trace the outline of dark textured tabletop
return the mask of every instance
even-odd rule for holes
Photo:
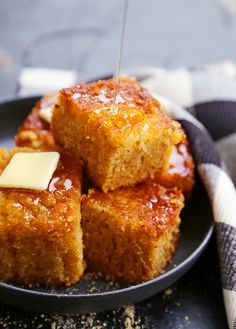
[[[15,97],[19,75],[23,67],[52,67],[76,70],[81,77],[88,79],[114,71],[116,61],[121,18],[121,1],[96,0],[71,0],[66,2],[61,0],[43,0],[39,1],[25,0],[0,0],[0,99]],[[236,52],[236,20],[220,6],[216,0],[177,0],[155,1],[130,0],[123,60],[123,69],[141,66],[160,66],[164,67],[193,66],[234,59]],[[111,312],[81,316],[46,315],[41,313],[35,314],[0,305],[0,328],[53,328],[92,328],[179,329],[183,328],[194,329],[223,329],[227,327],[222,295],[215,237],[213,237],[210,244],[195,266],[174,285],[162,293],[134,306],[130,306]]]
[[[212,241],[203,255],[194,267],[183,277],[175,284],[163,292],[153,297],[134,306],[130,306],[114,311],[97,314],[91,314],[86,316],[76,315],[52,315],[40,314],[40,308],[38,314],[33,314],[28,312],[15,309],[4,305],[0,305],[0,328],[17,328],[68,329],[73,328],[94,329],[111,328],[118,329],[122,328],[133,329],[221,329],[227,328],[227,325],[222,297],[217,256],[216,252],[215,237]]]

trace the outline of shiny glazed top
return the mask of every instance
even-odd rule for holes
[[[85,197],[83,203],[91,203],[95,207],[102,207],[105,211],[114,216],[118,217],[120,221],[127,222],[131,229],[135,229],[140,231],[152,233],[152,235],[157,236],[161,235],[168,227],[173,225],[178,218],[179,213],[184,204],[184,198],[181,192],[176,188],[170,188],[168,189],[161,186],[154,182],[151,181],[142,183],[130,188],[122,188],[105,193],[97,189],[92,189],[87,197]]]
[[[124,132],[141,125],[144,130],[144,134],[150,127],[157,129],[161,126],[172,130],[180,127],[179,123],[173,120],[167,115],[158,101],[134,78],[121,77],[118,82],[115,79],[103,80],[91,83],[82,83],[76,86],[70,88],[62,89],[59,94],[58,105],[63,107],[66,110],[70,110],[73,116],[79,112],[82,115],[89,117],[89,122],[96,122],[98,126],[108,128],[111,133]],[[117,87],[118,91],[115,104],[113,104]]]
[[[72,167],[67,155],[61,155],[58,166],[48,186],[47,190],[43,191],[39,191],[27,189],[0,188],[0,230],[7,226],[21,227],[21,225],[32,226],[32,228],[43,231],[45,229],[49,231],[50,227],[60,223],[65,228],[74,227],[75,222],[66,220],[64,216],[70,215],[73,211],[73,203],[75,202],[79,204],[80,200],[81,180],[81,169]],[[26,148],[24,149],[19,149],[15,148],[9,152],[3,149],[0,149],[0,175],[12,157],[17,152],[35,152],[34,150]]]

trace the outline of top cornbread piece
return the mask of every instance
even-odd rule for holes
[[[82,158],[85,164],[88,175],[92,182],[104,191],[113,190],[121,186],[129,186],[154,177],[156,172],[165,171],[168,166],[169,157],[174,145],[181,141],[182,135],[179,124],[170,118],[161,107],[160,103],[147,92],[136,79],[123,77],[118,82],[113,79],[100,81],[88,84],[82,83],[74,87],[61,90],[58,99],[58,103],[55,108],[52,120],[52,132],[56,143],[67,149],[73,156]],[[117,86],[118,92],[115,106],[113,102]]]
[[[40,110],[43,109],[54,106],[57,98],[57,93],[52,93],[45,96],[37,102],[32,110],[19,128],[16,136],[15,137],[15,142],[17,146],[34,148],[35,149],[47,150],[54,149],[55,146],[52,134],[50,128],[50,124],[39,115]]]

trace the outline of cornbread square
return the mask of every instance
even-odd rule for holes
[[[154,182],[146,182],[132,187],[128,187],[119,189],[105,193],[97,189],[90,190],[88,196],[83,198],[82,205],[82,226],[84,237],[84,251],[89,270],[93,272],[100,273],[112,280],[119,279],[131,283],[138,283],[152,279],[160,274],[171,258],[176,249],[178,237],[179,238],[180,212],[184,204],[184,198],[181,192],[175,188],[168,189],[161,186]]]
[[[64,154],[60,156],[60,161],[46,191],[39,191],[27,189],[0,188],[0,281],[9,282],[30,286],[47,285],[47,286],[70,285],[78,281],[82,275],[84,270],[80,207],[81,197],[81,169],[77,164],[76,169],[72,166],[68,156]],[[13,155],[18,152],[35,152],[34,150],[25,148],[15,148],[9,152],[0,148],[0,174],[9,162]]]
[[[100,81],[88,84],[82,83],[74,87],[61,90],[58,98],[58,102],[55,108],[52,120],[52,131],[56,143],[65,148],[75,156],[83,159],[89,177],[93,183],[104,191],[113,190],[121,186],[130,186],[155,176],[156,172],[165,171],[168,165],[168,161],[174,145],[181,141],[182,135],[180,124],[168,117],[158,101],[150,95],[148,91],[135,79],[123,77],[118,82],[113,79]],[[115,106],[113,103],[116,89],[119,87]]]
[[[181,142],[175,146],[170,158],[169,166],[167,172],[157,173],[155,177],[155,181],[161,185],[168,187],[173,187],[175,186],[182,190],[186,197],[190,197],[194,184],[194,173],[195,167],[188,140],[186,139],[182,142]]]
[[[49,150],[54,148],[55,146],[54,140],[51,132],[50,125],[48,122],[41,118],[39,114],[40,110],[55,105],[57,97],[57,93],[50,93],[38,101],[32,110],[23,122],[19,128],[17,133],[15,137],[15,142],[17,146],[24,147],[28,147],[36,149]]]

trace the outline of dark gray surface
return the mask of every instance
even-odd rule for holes
[[[26,0],[0,0],[0,97],[12,95],[15,91],[17,78],[23,65],[32,66],[47,66],[77,69],[84,77],[92,77],[113,71],[116,60],[121,18],[122,1],[114,0],[71,0],[66,2],[62,0],[42,0],[38,1]],[[176,67],[182,65],[192,66],[221,61],[227,59],[235,60],[236,54],[236,19],[230,18],[218,4],[218,0],[147,0],[130,0],[124,49],[123,68],[129,68],[142,65],[156,65],[168,67]],[[93,33],[86,38],[78,30],[91,26],[105,29],[105,35],[95,42]],[[79,66],[80,59],[86,53],[87,62]],[[93,50],[88,52],[86,48],[90,44]],[[57,31],[64,31],[63,35]]]
[[[136,323],[140,323],[140,328],[145,329],[226,329],[227,327],[221,291],[215,241],[212,241],[205,253],[200,259],[193,269],[168,290],[164,293],[159,294],[148,300],[136,305],[134,318]],[[0,305],[0,328],[5,328],[9,329],[22,328],[31,329],[35,328],[50,329],[78,329],[93,328],[85,317],[79,315],[71,316],[62,315],[48,316],[40,313],[36,314],[17,310],[6,306]],[[118,329],[125,328],[124,321],[128,318],[124,308],[113,312],[107,312],[98,314],[93,316],[93,320],[94,328],[101,328]]]
[[[101,0],[71,0],[66,2],[61,0],[42,0],[38,1],[26,0],[0,0],[0,98],[4,98],[15,94],[19,74],[23,66],[35,66],[58,67],[78,70],[82,76],[88,78],[113,71],[116,60],[117,46],[121,17],[121,1]],[[194,66],[229,59],[234,60],[236,56],[236,21],[229,17],[218,5],[217,0],[151,0],[147,1],[137,0],[130,0],[123,64],[123,69],[143,65],[157,65],[167,67],[176,67],[180,65]],[[159,329],[173,328],[204,329],[222,329],[227,328],[222,298],[215,242],[213,241],[197,265],[174,286],[171,295],[160,294],[145,302],[138,304],[136,308],[136,317],[141,320],[143,327]],[[82,316],[71,318],[58,316],[53,318],[42,315],[34,315],[4,306],[0,306],[0,328],[55,328],[53,322],[59,328],[90,328],[88,320],[84,325]],[[114,313],[110,312],[94,316],[96,323],[107,324],[107,328],[123,328],[125,311],[121,310]],[[91,33],[85,38],[81,30],[87,27],[97,27],[104,30],[103,36],[95,41],[96,34]],[[80,63],[85,53],[87,62]],[[88,46],[92,47],[88,52]]]

